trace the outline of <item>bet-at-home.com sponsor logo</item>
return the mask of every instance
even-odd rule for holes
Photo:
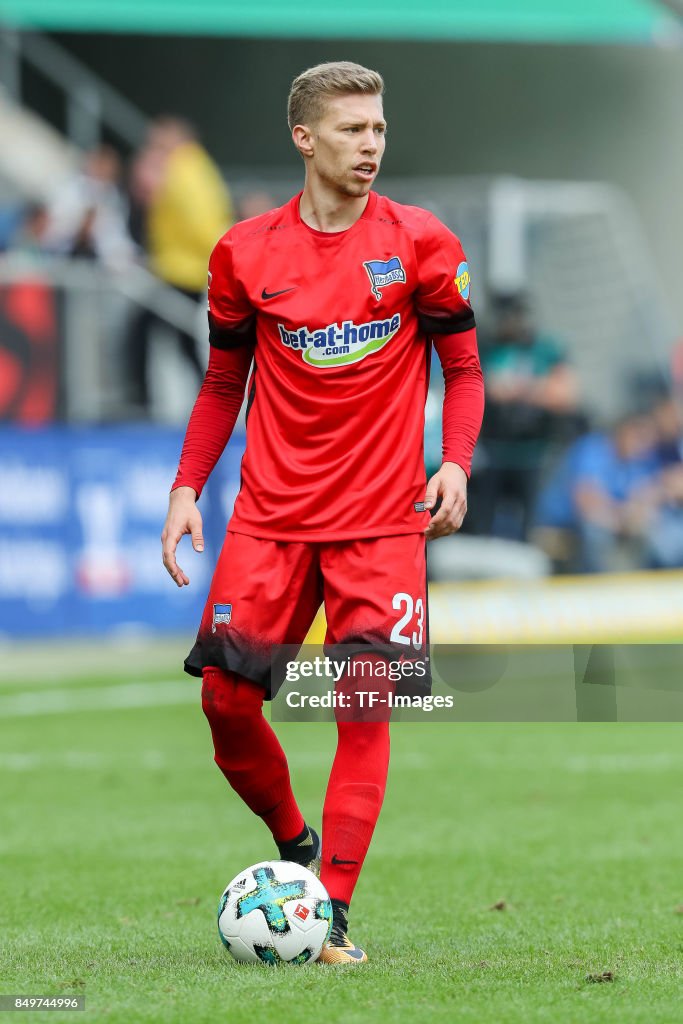
[[[359,361],[384,347],[396,334],[400,328],[401,320],[399,313],[389,319],[375,320],[358,325],[349,320],[339,324],[335,323],[313,332],[304,326],[290,331],[283,324],[278,324],[282,344],[292,349],[301,351],[303,360],[311,366],[320,367],[336,367]]]

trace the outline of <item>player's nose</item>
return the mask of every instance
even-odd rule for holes
[[[362,149],[363,153],[376,153],[378,150],[377,137],[373,129],[369,129],[364,135],[362,141]]]

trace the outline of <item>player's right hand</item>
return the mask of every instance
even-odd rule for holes
[[[204,545],[201,514],[196,504],[196,493],[193,488],[184,486],[172,491],[169,498],[169,508],[165,524],[161,535],[163,564],[179,588],[190,583],[189,578],[177,564],[175,554],[178,542],[186,534],[190,534],[195,551],[199,552],[203,551]]]

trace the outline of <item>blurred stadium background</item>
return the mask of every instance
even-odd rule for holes
[[[680,1017],[680,705],[680,645],[589,646],[600,641],[679,641],[683,635],[682,338],[683,0],[442,0],[321,3],[310,0],[108,0],[0,0],[0,790],[1,921],[0,990],[86,996],[90,1016],[111,1024],[315,1020],[487,1023],[669,1024]],[[215,900],[240,866],[274,854],[258,819],[246,814],[213,767],[196,685],[181,673],[239,482],[241,426],[201,500],[208,544],[203,557],[181,549],[193,585],[178,592],[162,567],[159,538],[187,418],[207,353],[203,290],[208,249],[230,222],[281,202],[301,186],[301,167],[285,126],[285,99],[292,77],[311,64],[340,57],[360,61],[384,73],[390,135],[379,191],[434,209],[460,236],[469,256],[490,410],[473,471],[468,527],[430,547],[431,637],[437,643],[471,642],[457,694],[457,723],[396,725],[387,799],[354,901],[354,934],[372,953],[362,977],[322,970],[259,973],[234,971],[215,935]],[[333,724],[277,723],[306,820],[317,822],[335,740]],[[520,677],[491,688],[491,670],[507,654],[484,643],[558,642],[536,673],[525,668],[546,654],[540,646],[519,650]],[[435,365],[425,421],[428,469],[440,461],[440,370]],[[196,256],[199,278],[170,258],[173,242]]]
[[[157,0],[102,4],[1,0],[0,25],[0,636],[7,649],[26,639],[190,637],[238,486],[243,430],[236,433],[202,501],[209,550],[200,558],[183,549],[193,586],[178,593],[161,566],[159,537],[186,420],[207,353],[201,286],[182,280],[164,264],[164,217],[175,242],[205,213],[200,259],[231,221],[279,204],[301,186],[301,168],[288,136],[284,110],[289,83],[301,69],[320,60],[346,58],[379,68],[386,78],[390,143],[378,189],[402,201],[431,207],[461,238],[470,260],[490,406],[474,469],[467,529],[430,550],[433,641],[678,639],[683,632],[683,295],[681,276],[683,129],[683,21],[678,0],[577,0],[462,3],[353,0],[325,10],[315,3]],[[226,187],[224,212],[195,213],[205,194],[200,173],[183,192],[189,214],[173,207],[171,180],[190,127],[196,129],[207,174],[216,166]],[[439,464],[441,374],[436,366],[427,407],[426,452],[429,471]]]

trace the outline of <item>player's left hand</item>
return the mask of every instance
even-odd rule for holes
[[[446,461],[428,482],[425,497],[425,509],[432,509],[440,496],[441,506],[425,531],[426,540],[431,540],[454,533],[461,528],[467,509],[467,474],[458,464]]]

